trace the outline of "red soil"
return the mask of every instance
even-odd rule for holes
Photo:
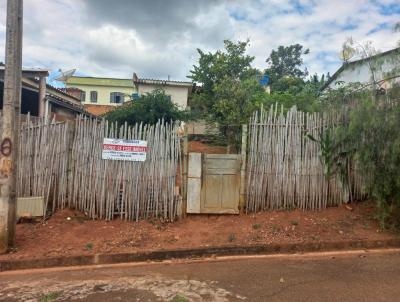
[[[229,215],[190,215],[186,218],[173,223],[164,223],[160,220],[132,222],[117,219],[110,221],[90,220],[83,214],[76,211],[66,210],[59,211],[44,223],[21,223],[17,225],[17,247],[16,252],[0,256],[0,260],[11,259],[36,258],[102,253],[132,252],[156,249],[196,248],[200,247],[265,244],[314,242],[323,241],[357,240],[394,238],[396,235],[380,231],[376,222],[372,219],[373,209],[368,203],[361,203],[353,206],[354,210],[350,211],[343,206],[332,208],[317,212],[287,211],[278,211],[253,214]]]

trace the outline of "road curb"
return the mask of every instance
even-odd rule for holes
[[[7,260],[0,260],[0,272],[13,270],[32,269],[73,266],[111,264],[150,261],[158,261],[174,259],[185,259],[218,256],[257,255],[263,255],[278,254],[282,253],[289,254],[309,252],[332,251],[337,251],[361,249],[395,248],[400,246],[400,237],[386,240],[343,241],[335,242],[315,242],[296,244],[298,243],[283,244],[240,246],[210,247],[205,248],[166,250],[156,250],[143,252],[87,255],[64,257],[33,259]]]

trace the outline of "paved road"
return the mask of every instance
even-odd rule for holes
[[[94,268],[85,267],[60,270],[25,271],[0,273],[0,301],[97,301],[173,301],[177,302],[190,301],[350,301],[400,301],[400,250],[381,252],[358,252],[334,254],[319,254],[295,256],[229,258],[195,261],[120,265]]]

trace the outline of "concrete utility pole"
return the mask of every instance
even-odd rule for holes
[[[2,132],[0,136],[0,254],[8,251],[9,247],[14,246],[15,237],[16,209],[16,181],[19,132],[20,128],[21,81],[22,69],[22,27],[23,5],[22,0],[7,0],[6,38],[5,61],[4,86],[3,111]]]

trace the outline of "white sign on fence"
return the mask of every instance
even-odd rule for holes
[[[146,161],[147,145],[147,141],[137,140],[112,139],[108,138],[104,138],[103,142],[102,159],[113,160],[136,161]]]

